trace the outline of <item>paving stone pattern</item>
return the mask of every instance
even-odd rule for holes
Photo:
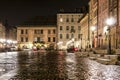
[[[11,58],[14,62],[12,63],[15,63],[17,70],[17,71],[16,75],[10,78],[9,80],[120,80],[120,66],[114,65],[105,65],[95,62],[97,61],[89,60],[89,58],[80,57],[73,53],[61,53],[63,52],[58,53],[53,51],[53,52],[42,53],[36,52],[37,53],[30,52],[32,53],[26,52],[22,52],[17,54],[17,56],[13,56],[14,60]],[[0,66],[2,66],[1,63]]]

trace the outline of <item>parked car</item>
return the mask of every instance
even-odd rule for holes
[[[71,47],[67,49],[67,52],[75,52],[79,51],[79,49],[74,47]]]
[[[35,46],[33,46],[32,49],[33,51],[37,51],[37,47]]]
[[[41,46],[39,50],[41,52],[46,52],[46,48],[43,46]]]
[[[12,47],[11,46],[10,51],[17,51],[17,47]]]

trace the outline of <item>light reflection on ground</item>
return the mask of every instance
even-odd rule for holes
[[[13,74],[11,78],[11,80],[13,79],[22,80],[28,80],[26,79],[33,80],[69,80],[120,80],[120,66],[114,65],[105,65],[95,62],[97,61],[90,60],[87,58],[80,57],[78,56],[74,53],[66,53],[61,51],[57,53],[58,52],[53,51],[45,53],[33,52],[35,53],[31,52],[27,51],[29,52],[19,52],[21,53],[14,52],[0,53],[0,73],[2,77],[2,80],[4,80],[3,77],[4,74],[9,72],[11,71],[14,71],[10,73],[10,74],[7,75]],[[17,68],[17,72],[15,70],[16,70]]]

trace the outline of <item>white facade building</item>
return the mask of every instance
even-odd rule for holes
[[[57,37],[58,43],[57,44],[59,49],[66,49],[71,46],[77,47],[80,48],[80,32],[81,26],[80,25],[80,21],[83,15],[84,14],[78,13],[60,13],[58,14],[57,15],[57,27],[58,33]]]

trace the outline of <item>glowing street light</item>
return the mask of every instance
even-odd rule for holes
[[[116,22],[116,20],[112,17],[111,17],[106,20],[106,24],[109,26],[113,26]]]
[[[107,26],[108,24],[107,32],[108,30],[108,48],[107,53],[110,54],[111,54],[111,42],[110,31],[110,27],[114,25],[116,22],[116,20],[112,17],[108,18],[106,21]]]

